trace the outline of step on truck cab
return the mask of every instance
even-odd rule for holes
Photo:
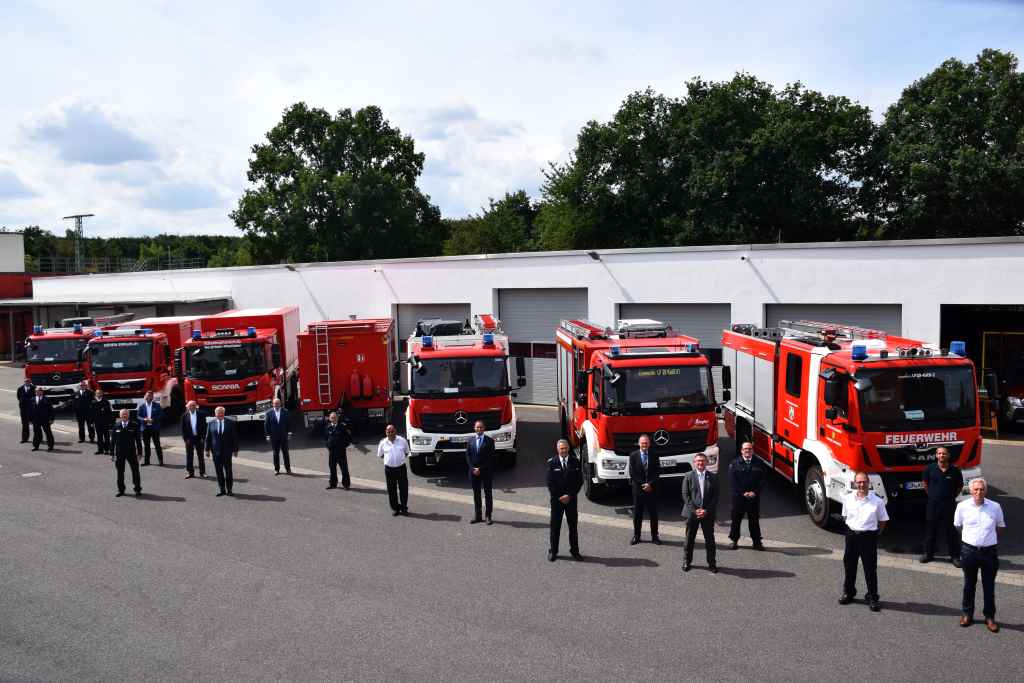
[[[83,354],[91,335],[96,328],[75,323],[71,327],[47,328],[37,324],[25,341],[26,361],[24,368],[24,376],[30,379],[35,386],[43,389],[45,394],[55,406],[67,404],[75,395],[82,380],[88,380],[90,375],[88,362]]]
[[[476,420],[484,420],[486,434],[494,439],[497,452],[506,466],[515,465],[517,441],[516,411],[512,401],[514,386],[523,387],[526,383],[523,358],[516,358],[515,377],[510,363],[508,339],[502,331],[500,321],[490,315],[478,315],[471,326],[468,321],[421,320],[409,340],[406,364],[409,402],[406,413],[406,433],[411,449],[410,466],[414,473],[422,473],[427,467],[448,459],[462,459]]]
[[[297,339],[299,328],[299,310],[297,306],[232,310],[200,319],[200,327],[183,346],[180,359],[185,386],[185,401],[195,400],[201,409],[211,415],[217,407],[223,406],[227,417],[240,421],[261,421],[274,400],[279,397],[291,409],[297,404],[298,381]]]
[[[638,447],[638,438],[645,433],[652,439],[651,453],[659,458],[662,478],[679,478],[692,469],[694,455],[705,454],[709,471],[718,471],[718,435],[715,397],[709,360],[700,350],[698,339],[675,333],[671,326],[652,319],[619,320],[615,330],[584,320],[564,320],[555,331],[557,347],[557,388],[562,433],[579,455],[584,469],[584,490],[588,499],[599,499],[609,487],[628,483],[628,455]]]
[[[396,359],[394,321],[390,318],[354,319],[311,322],[297,338],[299,374],[299,405],[307,428],[322,422],[331,411],[342,408],[346,419],[355,423],[386,423],[392,420],[392,374]]]
[[[922,472],[940,445],[949,449],[951,461],[963,471],[965,495],[970,481],[979,476],[982,450],[975,371],[962,342],[952,342],[949,349],[871,329],[812,321],[782,321],[776,329],[737,324],[723,333],[723,386],[730,391],[724,413],[726,430],[737,442],[752,441],[757,456],[771,469],[802,488],[805,508],[812,521],[822,527],[829,525],[845,494],[852,491],[855,472],[866,471],[873,490],[886,501],[923,499]]]
[[[184,389],[180,372],[180,363],[174,362],[183,345],[199,327],[200,316],[171,316],[146,318],[121,324],[109,329],[95,330],[88,344],[86,352],[92,374],[90,383],[93,389],[102,389],[115,412],[125,408],[133,412],[148,391],[153,391],[154,399],[170,415],[179,414],[184,408]]]

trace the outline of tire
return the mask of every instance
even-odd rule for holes
[[[607,492],[607,485],[593,482],[593,466],[589,461],[588,451],[585,440],[581,440],[578,450],[578,454],[581,462],[583,473],[584,483],[584,493],[587,499],[591,501],[599,501],[604,498]]]
[[[409,455],[409,461],[410,469],[414,475],[422,475],[426,470],[425,456],[421,455]]]
[[[804,507],[813,523],[820,528],[827,529],[832,525],[832,515],[836,509],[836,504],[827,497],[823,473],[816,463],[809,468],[804,477],[803,494]]]
[[[567,418],[563,409],[560,408],[559,412],[560,418],[560,434],[562,439],[568,439],[568,425]]]
[[[185,412],[185,404],[183,392],[180,386],[175,386],[171,393],[170,410],[172,417],[179,418]]]
[[[511,469],[515,467],[517,462],[517,451],[507,451],[502,453],[501,459],[501,463],[504,469]]]

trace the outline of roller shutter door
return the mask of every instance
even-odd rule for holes
[[[731,326],[731,305],[726,303],[625,303],[618,306],[618,319],[647,318],[671,324],[676,332],[697,338],[712,364],[712,373],[717,398],[721,402],[721,344],[722,332]]]
[[[902,310],[900,304],[767,304],[765,314],[766,326],[771,327],[775,326],[782,320],[807,320],[823,322],[840,323],[856,326],[882,330],[891,334],[902,335]]]
[[[512,355],[525,357],[527,386],[518,390],[517,402],[554,405],[557,401],[556,390],[555,330],[562,319],[586,318],[588,309],[586,288],[552,288],[548,289],[499,289],[499,317],[509,338]]]
[[[471,307],[469,303],[449,303],[445,304],[399,304],[397,314],[397,330],[396,334],[400,360],[406,360],[406,343],[410,335],[414,332],[417,322],[422,319],[437,318],[452,320],[460,320],[471,319]],[[405,365],[403,365],[401,376],[401,388],[404,393],[408,388],[408,383]]]

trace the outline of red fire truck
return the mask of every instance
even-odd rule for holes
[[[810,321],[782,321],[777,329],[738,324],[723,333],[723,387],[730,390],[725,411],[726,429],[738,444],[752,440],[757,455],[767,466],[802,488],[806,510],[815,525],[828,526],[843,496],[850,491],[856,470],[868,472],[873,490],[886,501],[923,499],[921,474],[939,446],[948,447],[953,463],[962,469],[966,487],[972,479],[980,476],[981,444],[976,380],[973,363],[965,357],[965,343],[952,341],[950,349],[859,327]]]
[[[95,328],[75,324],[70,327],[44,329],[42,325],[34,325],[32,334],[25,340],[26,358],[24,374],[35,386],[43,388],[44,392],[55,405],[61,405],[70,401],[75,394],[81,381],[89,378],[89,369],[87,360],[83,356],[83,352]]]
[[[179,414],[184,406],[184,394],[179,369],[173,360],[183,345],[199,327],[200,316],[172,316],[141,319],[109,329],[95,330],[86,351],[92,375],[91,384],[94,389],[102,388],[115,412],[123,408],[133,411],[148,390],[153,392],[155,401],[172,414]]]
[[[322,321],[311,323],[297,338],[299,374],[299,403],[307,428],[322,420],[331,411],[343,406],[347,420],[357,422],[390,422],[392,415],[392,387],[391,376],[395,361],[394,321],[390,318]]]
[[[700,352],[698,339],[676,334],[669,325],[651,319],[620,320],[616,331],[584,320],[564,320],[556,331],[558,396],[562,434],[574,447],[584,467],[584,492],[589,499],[599,499],[610,486],[628,482],[628,454],[636,449],[640,435],[646,433],[652,439],[651,453],[659,457],[662,478],[680,477],[692,469],[694,455],[705,454],[709,470],[718,471],[718,438],[715,396],[708,358]]]
[[[185,387],[185,400],[196,400],[201,408],[211,413],[219,406],[223,406],[227,416],[239,421],[259,421],[270,407],[273,399],[279,397],[290,407],[294,407],[297,396],[297,337],[299,329],[299,310],[297,306],[285,306],[278,308],[267,308],[232,310],[200,319],[200,327],[183,346],[181,357]]]
[[[406,414],[406,432],[411,448],[410,466],[415,473],[422,473],[428,464],[436,464],[447,458],[462,458],[476,420],[484,420],[486,433],[494,439],[497,451],[506,466],[514,465],[516,458],[516,412],[512,400],[512,369],[509,364],[508,341],[497,319],[490,315],[474,316],[473,326],[468,321],[421,320],[408,342],[408,386],[409,402]],[[525,367],[522,358],[516,358],[517,387],[526,386]]]

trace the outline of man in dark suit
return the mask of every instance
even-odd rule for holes
[[[650,454],[651,441],[649,435],[643,434],[638,441],[639,448],[629,455],[629,473],[633,496],[633,516],[634,534],[630,544],[635,545],[640,543],[644,510],[648,511],[652,541],[655,545],[662,545],[658,533],[658,513],[655,487],[660,474],[659,458]]]
[[[163,458],[160,437],[160,431],[163,412],[159,403],[154,401],[153,391],[146,391],[143,402],[138,405],[137,414],[138,420],[141,426],[141,434],[144,445],[144,466],[150,465],[151,443],[155,449],[159,465],[163,466]]]
[[[215,410],[215,420],[207,425],[205,445],[208,455],[212,455],[220,491],[217,496],[233,496],[232,488],[233,483],[231,458],[237,456],[238,446],[238,439],[235,422],[225,419],[225,410],[223,406],[218,406]]]
[[[338,470],[340,467],[342,487],[346,490],[350,488],[351,482],[347,458],[347,448],[351,443],[351,433],[349,425],[341,419],[337,411],[332,411],[329,416],[327,425],[325,427],[325,442],[328,452],[329,478],[328,490],[337,488],[338,482]]]
[[[32,383],[29,377],[25,377],[21,386],[17,390],[17,397],[19,408],[21,423],[21,443],[27,443],[29,440],[29,429],[31,424],[32,406],[35,395],[35,387]]]
[[[694,546],[698,527],[702,530],[706,549],[708,567],[713,574],[718,572],[716,561],[716,547],[714,535],[714,528],[716,509],[718,498],[718,483],[716,475],[706,470],[706,457],[699,453],[694,458],[694,469],[685,475],[682,485],[682,495],[684,504],[682,515],[686,520],[686,539],[684,564],[682,569],[685,573],[691,569]]]
[[[578,542],[578,514],[577,503],[578,493],[583,486],[582,470],[579,458],[570,453],[569,443],[562,439],[557,442],[557,455],[547,461],[547,471],[546,480],[550,495],[551,514],[550,519],[550,541],[548,559],[553,562],[557,558],[562,518],[564,514],[567,523],[571,556],[578,561],[583,561],[584,557],[580,554]]]
[[[43,438],[44,432],[47,440],[48,451],[52,451],[54,447],[54,438],[51,428],[51,424],[54,418],[54,411],[52,405],[45,395],[42,387],[35,387],[35,397],[31,404],[31,419],[33,427],[33,451],[38,450]]]
[[[279,456],[283,455],[284,466],[287,474],[291,474],[289,453],[290,419],[289,411],[283,408],[281,398],[274,398],[272,408],[266,412],[264,423],[266,437],[272,445],[275,474],[280,474],[280,461]]]
[[[140,471],[137,433],[139,427],[138,423],[129,419],[129,413],[128,409],[121,409],[118,420],[114,422],[112,432],[112,442],[113,454],[117,475],[117,486],[118,492],[115,497],[125,496],[125,463],[129,465],[131,471],[134,491],[136,496],[140,496],[142,491]]]
[[[732,504],[730,534],[732,549],[737,549],[742,519],[746,515],[754,550],[764,551],[759,520],[759,507],[761,492],[767,478],[767,471],[754,456],[754,451],[752,442],[743,442],[741,446],[741,457],[732,461],[729,470]]]
[[[194,478],[195,466],[194,460],[198,460],[198,466],[200,477],[205,477],[204,445],[207,428],[206,416],[199,412],[198,405],[195,401],[189,401],[182,416],[180,429],[186,451],[186,468],[187,474],[185,478]]]
[[[475,515],[471,521],[472,525],[483,521],[481,514],[481,488],[485,501],[486,524],[492,524],[493,499],[492,490],[493,477],[496,464],[496,453],[494,440],[485,434],[485,423],[479,419],[474,426],[475,435],[470,439],[467,445],[466,454],[468,473],[473,490]]]
[[[105,397],[102,389],[97,388],[90,408],[90,415],[96,430],[97,446],[96,454],[113,454],[111,443],[111,428],[114,421],[114,416],[110,402]]]
[[[87,430],[90,443],[95,440],[95,427],[92,420],[91,407],[93,401],[94,395],[86,380],[82,380],[74,400],[74,409],[78,425],[79,437],[78,443],[84,443]]]

